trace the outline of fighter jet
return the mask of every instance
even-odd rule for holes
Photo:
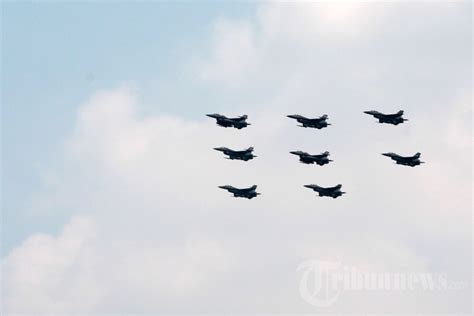
[[[413,167],[425,162],[420,161],[419,159],[421,154],[419,152],[415,154],[416,155],[406,157],[393,153],[382,153],[382,155],[389,157],[396,162],[396,164],[404,165]]]
[[[318,193],[320,197],[326,196],[336,198],[347,192],[343,192],[340,190],[342,186],[343,185],[339,184],[333,187],[324,188],[314,184],[309,184],[311,185],[305,185],[303,186],[311,189]]]
[[[261,194],[255,191],[257,187],[257,185],[253,185],[252,187],[239,189],[229,185],[223,185],[225,186],[220,186],[218,187],[226,190],[233,194],[234,197],[240,197],[244,198],[251,199]]]
[[[327,115],[322,115],[321,117],[317,118],[307,118],[303,116],[295,114],[293,115],[287,115],[287,117],[297,120],[297,122],[301,123],[303,125],[299,125],[297,126],[304,127],[308,127],[312,128],[321,129],[331,125],[326,121],[328,117]]]
[[[405,111],[401,110],[400,111],[394,114],[384,114],[377,111],[364,111],[364,113],[368,114],[373,116],[379,120],[379,123],[384,123],[396,125],[403,123],[404,121],[408,121],[407,119],[401,118]]]
[[[246,122],[246,121],[248,117],[247,115],[243,115],[235,118],[227,118],[226,116],[218,114],[207,114],[206,116],[216,119],[216,124],[223,127],[233,127],[239,129],[245,128],[246,127],[251,124]]]
[[[215,150],[223,152],[223,153],[229,157],[225,159],[236,160],[240,160],[247,161],[252,159],[257,156],[253,155],[253,151],[254,149],[253,147],[249,147],[248,149],[238,151],[232,150],[226,147],[217,147],[213,149]]]
[[[333,160],[328,159],[329,153],[328,151],[325,152],[321,154],[316,155],[312,155],[308,153],[301,151],[292,151],[289,153],[299,156],[299,161],[302,163],[307,164],[311,164],[315,163],[321,166],[322,166],[326,164]]]

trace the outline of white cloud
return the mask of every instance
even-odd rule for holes
[[[6,310],[18,313],[34,313],[43,312],[65,314],[80,312],[97,312],[103,309],[119,310],[149,306],[155,310],[157,306],[164,307],[167,301],[173,301],[177,304],[183,303],[183,297],[192,297],[207,289],[212,284],[209,279],[215,279],[232,264],[231,259],[218,241],[210,241],[197,236],[186,236],[186,240],[173,244],[158,244],[153,240],[145,240],[139,241],[132,238],[123,238],[118,235],[110,236],[104,233],[94,220],[86,218],[73,218],[57,237],[39,234],[31,237],[4,259],[5,286],[8,290],[5,296]],[[131,299],[121,302],[115,300],[120,297]]]
[[[454,35],[449,52],[431,49],[446,45],[447,36],[425,42],[417,48],[420,53],[432,52],[430,61],[421,60],[404,49],[385,57],[396,45],[445,28],[438,22],[458,18],[456,11],[444,18],[431,16],[440,10],[426,7],[429,23],[420,33],[408,34],[420,7],[355,5],[351,6],[263,4],[252,21],[219,20],[210,56],[196,67],[213,88],[234,92],[242,105],[228,110],[234,113],[249,112],[252,125],[241,131],[218,128],[209,120],[194,120],[164,115],[144,116],[135,90],[127,86],[97,93],[79,107],[75,131],[66,143],[64,156],[53,166],[48,187],[33,200],[37,214],[70,213],[72,219],[57,236],[33,235],[3,259],[5,311],[12,313],[135,312],[151,313],[166,312],[312,312],[316,311],[299,297],[296,266],[307,258],[335,258],[371,271],[442,272],[458,280],[469,273],[471,178],[465,171],[471,168],[470,122],[463,120],[471,99],[465,88],[463,63],[447,68],[435,66],[456,57],[462,45]],[[331,311],[384,311],[388,305],[393,312],[449,310],[465,312],[470,303],[468,291],[430,294],[418,307],[408,293],[343,298]],[[410,121],[399,127],[380,126],[360,112],[382,104],[389,111],[404,106]],[[321,131],[303,130],[283,116],[293,111],[315,116],[327,111],[334,126]],[[331,151],[335,162],[322,168],[299,165],[288,150]],[[378,154],[388,149],[405,153],[421,151],[426,164],[418,168],[400,168]],[[210,148],[223,145],[239,148],[255,146],[258,159],[245,163],[225,160]],[[249,185],[256,183],[263,194],[253,201],[235,199],[215,187],[222,184]],[[301,185],[314,182],[326,185],[342,183],[348,194],[338,200],[320,199]],[[434,68],[454,81],[442,84],[425,71]],[[403,16],[408,22],[397,31],[383,23]],[[390,40],[387,49],[376,44],[383,34]],[[409,67],[414,77],[407,77]]]
[[[4,259],[3,270],[5,293],[4,300],[7,310],[17,313],[36,313],[40,311],[57,312],[63,312],[72,306],[87,309],[97,302],[98,292],[96,282],[90,275],[93,262],[91,256],[91,250],[95,247],[96,233],[93,222],[85,218],[74,218],[64,228],[57,238],[43,234],[39,234],[32,236],[19,247],[14,250]]]
[[[225,20],[219,20],[216,24],[215,29],[213,58],[212,62],[205,65],[201,69],[201,78],[206,79],[220,80],[224,77],[230,81],[238,81],[243,79],[240,73],[243,68],[247,68],[256,66],[252,62],[254,61],[256,53],[252,27],[245,21],[237,23],[235,22],[230,23]]]

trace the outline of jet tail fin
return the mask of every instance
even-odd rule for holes
[[[418,159],[421,155],[421,153],[417,152],[414,156],[414,158]]]
[[[404,112],[405,111],[401,110],[397,112],[397,115],[401,116],[402,114],[403,116]]]
[[[328,118],[328,115],[325,114],[321,116],[320,119],[325,120]]]

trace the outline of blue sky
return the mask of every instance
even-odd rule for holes
[[[30,202],[28,197],[41,185],[40,170],[57,155],[65,135],[71,133],[78,104],[95,91],[132,81],[138,86],[151,87],[144,97],[155,101],[154,85],[161,80],[173,81],[172,88],[167,90],[169,102],[160,104],[159,111],[191,116],[201,115],[194,106],[176,107],[176,100],[183,94],[199,94],[199,87],[181,79],[189,51],[200,52],[208,43],[214,20],[221,16],[236,17],[253,14],[254,4],[242,2],[223,3],[217,2],[204,2],[197,5],[186,3],[125,3],[112,4],[104,3],[17,3],[7,2],[2,4],[2,88],[3,162],[4,224],[2,250],[4,254],[33,231],[57,231],[62,220],[58,221],[36,217],[32,218],[23,212]],[[157,111],[151,100],[149,111]]]
[[[216,2],[166,2],[2,3],[2,238],[3,310],[7,313],[101,314],[106,313],[216,313],[413,312],[467,313],[471,305],[472,224],[472,4],[468,2]],[[465,281],[463,289],[437,292],[411,291],[342,293],[339,302],[326,311],[311,305],[300,297],[298,267],[303,261],[320,259],[336,261],[369,272],[444,274],[451,281]],[[240,131],[220,128],[203,114],[213,112],[231,115],[249,114],[250,127]],[[210,148],[221,146],[240,148],[254,147],[257,158],[243,165],[223,158]],[[298,164],[288,151],[331,152],[332,163],[321,168]],[[299,128],[285,115],[296,113],[311,116],[328,115],[331,127],[318,131]],[[256,183],[262,195],[250,201],[235,199],[215,187],[225,184],[248,186]],[[375,110],[390,113],[403,109],[409,121],[396,127],[378,124],[362,111]],[[423,165],[412,169],[398,166],[379,154],[388,150],[407,155],[421,152]],[[311,183],[327,186],[341,183],[346,194],[337,200],[320,198],[302,186]]]

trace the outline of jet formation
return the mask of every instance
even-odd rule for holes
[[[411,156],[407,156],[407,157],[399,155],[395,153],[382,153],[382,155],[389,157],[397,164],[413,167],[425,162],[420,161],[419,159],[421,155],[420,153],[416,153],[415,155]]]
[[[232,119],[220,114],[207,114],[207,116],[216,119],[216,124],[223,127],[232,127],[240,130],[251,124],[247,122],[248,115],[243,115]],[[291,151],[290,153],[299,157],[300,162],[306,164],[315,164],[322,166],[332,161],[328,158],[330,154],[327,150],[320,154],[312,154],[302,151]],[[328,115],[323,115],[317,118],[309,118],[296,114],[291,115],[287,115],[287,117],[294,119],[299,123],[301,123],[300,127],[322,129],[332,124],[327,123]],[[217,147],[213,149],[219,151],[226,155],[226,159],[248,161],[258,156],[253,155],[254,148],[252,147],[242,150],[233,150],[226,147]],[[381,123],[397,125],[409,120],[403,118],[404,111],[402,110],[394,114],[384,114],[377,111],[364,111],[364,113],[374,116]],[[382,155],[389,157],[397,164],[413,167],[425,163],[419,160],[421,153],[416,153],[415,155],[406,157],[390,152],[386,153],[382,153]],[[342,186],[341,184],[331,187],[324,187],[314,184],[304,185],[304,187],[314,190],[321,197],[327,196],[328,197],[336,198],[346,193],[341,191]],[[234,197],[238,197],[251,199],[261,194],[256,192],[257,184],[247,188],[237,188],[230,185],[218,186],[232,193]]]
[[[301,163],[308,164],[312,164],[316,163],[318,165],[322,166],[329,163],[329,162],[333,160],[328,159],[329,154],[328,150],[323,153],[315,155],[312,155],[306,152],[300,151],[290,151],[291,154],[299,156],[299,160]]]
[[[246,121],[248,117],[247,115],[243,115],[235,118],[229,118],[223,115],[219,114],[207,114],[207,116],[216,119],[216,124],[223,127],[233,127],[239,129],[240,129],[244,128],[252,124],[246,122]]]
[[[258,156],[253,155],[253,153],[254,148],[252,147],[247,148],[249,149],[241,150],[239,151],[230,149],[226,147],[216,147],[218,148],[214,148],[214,150],[220,151],[224,153],[224,154],[228,156],[226,159],[235,160],[240,160],[247,161],[252,159]]]
[[[384,123],[388,124],[397,125],[402,123],[407,120],[402,117],[404,113],[403,109],[394,114],[384,114],[377,111],[371,111],[364,111],[364,113],[368,114],[373,116],[379,120],[379,123]]]
[[[292,114],[294,115],[287,115],[287,117],[294,119],[299,123],[303,124],[302,125],[297,125],[301,127],[321,129],[327,127],[332,124],[327,123],[328,116],[325,114],[318,118],[309,118],[296,114]]]

